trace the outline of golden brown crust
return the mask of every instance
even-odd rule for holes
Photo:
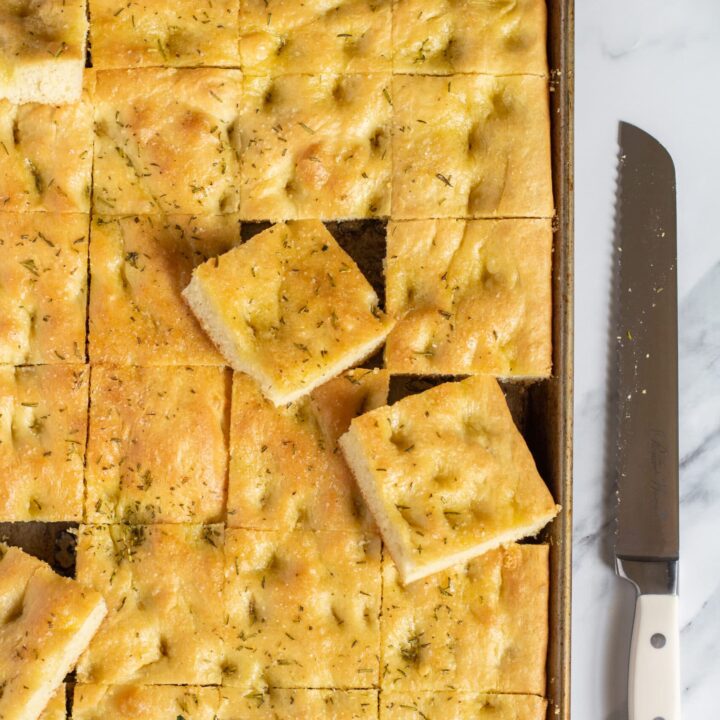
[[[393,8],[393,65],[395,72],[420,74],[480,73],[498,75],[547,74],[546,26],[547,12],[545,0],[522,0],[510,3],[487,2],[483,0],[395,0]]]
[[[103,592],[109,608],[109,615],[78,664],[77,673],[79,683],[118,684],[218,684],[221,678],[223,613],[221,599],[223,579],[223,528],[216,525],[160,525],[144,526],[110,525],[106,526],[81,526],[77,554],[77,577],[82,582]]]
[[[143,68],[143,69],[98,71],[95,98],[95,151],[93,204],[96,211],[105,214],[150,214],[159,212],[197,214],[232,214],[238,210],[239,165],[230,138],[240,105],[241,76],[238,70],[208,68],[190,69]]]
[[[0,367],[0,478],[0,521],[76,521],[82,519],[83,483],[83,466],[86,442],[88,383],[88,370],[86,366],[57,366]]]
[[[393,323],[378,309],[378,297],[356,265],[319,221],[301,221],[273,226],[237,248],[196,268],[191,283],[182,294],[234,369],[250,374],[260,385],[266,395],[276,404],[291,402],[347,368],[364,360],[383,342]]]
[[[221,519],[224,507],[227,465],[227,428],[229,377],[223,368],[201,367],[137,367],[93,366],[91,381],[91,401],[86,476],[86,517],[89,522],[161,523],[166,522],[213,522]]]
[[[89,0],[89,8],[92,19],[90,30],[93,66],[97,68],[126,68],[138,66],[239,66],[238,27],[239,0],[135,0],[129,5],[126,0]]]
[[[66,709],[66,687],[63,683],[55,692],[45,709],[38,720],[66,720],[67,716]]]
[[[380,707],[380,720],[417,720],[421,718],[434,720],[546,720],[547,701],[539,697],[527,695],[511,695],[485,694],[473,692],[449,692],[407,693],[383,692]]]
[[[391,372],[415,374],[462,374],[484,373],[500,376],[547,377],[551,368],[552,290],[551,286],[552,232],[550,219],[519,220],[436,220],[393,222],[388,226],[386,271],[388,313],[401,318],[386,342],[385,361]]]
[[[539,474],[531,454],[515,426],[498,381],[478,374],[460,382],[449,382],[354,419],[348,432],[339,442],[405,582],[410,582],[522,537],[535,534],[558,512],[552,497]]]
[[[336,220],[384,216],[389,214],[391,164],[390,159],[391,89],[388,75],[327,75],[245,78],[241,119],[242,191],[241,213],[244,220],[332,219]]]
[[[81,363],[85,361],[85,328],[87,276],[88,217],[84,215],[29,214],[0,213],[0,363],[15,364],[36,364]]]
[[[456,690],[460,691],[524,693],[544,695],[548,626],[548,547],[544,545],[511,545],[505,548],[491,551],[469,562],[403,587],[394,563],[389,559],[384,562],[382,625],[382,690],[408,692]]]
[[[550,156],[550,134],[547,79],[535,76],[513,76],[463,75],[448,77],[396,76],[393,80],[394,119],[392,148],[393,164],[392,214],[395,219],[417,219],[445,217],[552,217],[553,207]]]
[[[190,280],[192,269],[210,258],[223,253],[240,243],[238,215],[195,216],[177,215],[154,216],[94,216],[90,252],[91,278],[89,349],[91,362],[106,362],[130,365],[223,365],[224,361],[181,297],[181,292]]]
[[[0,686],[4,690],[0,695],[0,716],[5,720],[24,720],[29,717],[38,717],[75,663],[105,615],[106,608],[101,594],[73,580],[56,575],[45,563],[15,547],[1,547],[0,552]]]
[[[240,10],[240,49],[243,71],[249,75],[308,74],[337,73],[390,72],[391,38],[391,0],[344,0],[331,6],[321,0],[299,3],[292,0],[244,0]]]
[[[256,529],[290,530],[296,527],[317,530],[352,530],[375,527],[336,442],[339,435],[346,431],[354,414],[386,404],[388,375],[385,371],[354,370],[330,381],[306,397],[282,407],[276,407],[264,397],[256,383],[247,375],[236,373],[234,377],[230,444],[231,452],[228,500],[228,522],[229,526]]]
[[[349,688],[368,688],[377,686],[379,667],[380,543],[377,537],[354,533],[293,531],[275,532],[228,530],[226,548],[226,608],[228,619],[226,642],[227,664],[224,684],[261,691],[268,687]]]

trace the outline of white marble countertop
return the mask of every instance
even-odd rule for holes
[[[611,486],[604,456],[605,375],[617,125],[621,118],[648,130],[669,149],[677,165],[680,331],[681,565],[680,569],[683,718],[704,719],[719,718],[720,661],[716,647],[720,641],[720,538],[716,527],[720,513],[720,230],[716,219],[720,208],[720,8],[718,0],[576,0],[576,244],[574,544],[573,628],[573,720],[626,720],[626,671],[633,598],[632,590],[614,576],[610,563],[612,544],[609,529],[612,507]]]

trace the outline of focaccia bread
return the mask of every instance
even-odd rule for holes
[[[547,74],[547,15],[546,0],[522,0],[510,2],[490,2],[483,0],[395,0],[393,8],[393,70],[398,73],[425,74],[480,73],[498,75]]]
[[[238,210],[239,163],[230,139],[240,106],[241,76],[238,70],[210,68],[189,69],[141,68],[142,69],[98,71],[95,98],[95,151],[93,204],[97,213],[109,215],[167,213],[208,214],[231,214]]]
[[[72,103],[77,101],[81,95],[87,31],[87,0],[4,0],[0,6],[0,96],[16,104],[35,102],[50,104]]]
[[[77,576],[80,581],[102,592],[109,607],[108,617],[80,660],[77,670],[78,682],[103,685],[122,684],[218,684],[221,680],[223,611],[222,602],[223,568],[223,527],[218,525],[97,525],[80,527],[77,553]]]
[[[39,213],[1,213],[0,218],[0,364],[34,364],[83,363],[85,359],[85,337],[87,278],[88,216],[79,214],[62,215]]]
[[[385,404],[387,400],[389,377],[385,370],[352,370],[316,389],[311,395],[282,407],[277,407],[264,397],[256,383],[247,375],[235,373],[233,391],[230,447],[231,451],[227,513],[229,526],[257,529],[289,530],[296,527],[317,530],[349,530],[374,527],[374,523],[360,495],[354,479],[337,446],[337,438],[347,430],[353,416]]]
[[[97,216],[93,218],[90,252],[91,286],[89,329],[89,351],[91,362],[107,362],[128,365],[222,365],[225,361],[205,333],[181,296],[181,292],[190,280],[192,269],[212,257],[222,254],[241,242],[238,215],[191,216],[181,215],[152,216]]]
[[[379,308],[377,295],[356,265],[319,221],[300,221],[271,227],[235,249],[196,268],[183,296],[232,367],[253,377],[275,405],[292,402],[346,369],[363,361],[381,345],[393,325]]]
[[[240,49],[242,68],[246,75],[311,74],[334,73],[390,72],[391,63],[391,0],[342,0],[338,3],[325,0],[315,0],[299,3],[294,0],[244,0],[240,5]]]
[[[217,720],[220,690],[216,687],[182,686],[119,685],[113,686],[89,684],[91,685],[76,685],[74,691],[73,720],[179,720]]]
[[[54,693],[39,718],[39,720],[67,720],[66,701],[66,685],[62,684]]]
[[[86,441],[88,390],[88,368],[81,365],[69,366],[0,367],[0,505],[0,521],[77,521],[82,519],[83,485],[83,469]]]
[[[112,0],[88,0],[92,20],[90,31],[93,66],[97,68],[128,68],[138,66],[239,66],[238,35],[239,0]]]
[[[390,156],[391,88],[389,75],[351,75],[326,74],[245,78],[239,138],[242,161],[241,211],[243,219],[252,220],[330,219],[337,220],[385,216],[389,214],[391,163]]]
[[[62,684],[65,675],[71,671],[80,654],[87,646],[108,610],[101,594],[73,580],[56,575],[45,563],[15,547],[0,546],[0,689],[0,719],[5,720],[25,720],[39,717]]]
[[[395,76],[393,80],[394,115],[392,148],[393,156],[392,213],[394,219],[419,219],[443,217],[553,217],[548,90],[547,78],[533,76],[515,76],[461,75],[449,77]]]
[[[376,690],[344,690],[271,689],[266,692],[250,692],[246,690],[224,687],[221,691],[222,700],[217,720],[279,720],[377,720],[378,694]]]
[[[371,688],[377,686],[379,669],[380,541],[376,536],[359,533],[292,531],[257,531],[233,529],[227,531],[226,550],[225,604],[228,621],[225,644],[226,660],[223,684],[263,692],[268,688]]]
[[[526,443],[515,426],[503,393],[495,379],[479,375],[457,382],[449,382],[355,418],[339,442],[405,584],[411,582],[518,539],[536,534],[556,515],[558,508],[537,470]]]
[[[90,206],[92,160],[93,156],[93,112],[88,90],[77,103],[56,106],[37,104],[14,105],[5,100],[0,100],[0,204],[4,212],[22,212],[35,211],[71,213],[89,212]],[[93,75],[89,74],[86,86],[91,87]]]
[[[447,220],[392,222],[388,227],[386,272],[388,313],[400,319],[387,341],[385,348],[385,362],[391,372],[414,374],[467,374],[482,373],[505,377],[547,377],[551,371],[552,329],[552,228],[550,219],[472,220]]]
[[[86,467],[86,519],[90,522],[160,523],[167,522],[215,522],[223,518],[227,467],[227,424],[230,378],[224,368],[204,367],[123,367],[98,365],[92,368],[90,400],[89,440]]]
[[[424,693],[407,693],[383,692],[380,707],[380,720],[546,720],[547,701],[540,697],[528,695],[508,695],[473,693],[442,692]]]
[[[548,634],[548,547],[544,545],[511,545],[494,551],[404,587],[396,567],[389,557],[384,563],[382,623],[382,688],[386,690],[412,692],[449,690],[545,694],[545,670]]]

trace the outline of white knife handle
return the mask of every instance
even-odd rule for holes
[[[630,655],[629,680],[629,720],[680,720],[680,673],[679,652],[678,595],[659,595],[641,594],[637,597]]]

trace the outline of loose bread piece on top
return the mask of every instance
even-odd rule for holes
[[[90,522],[168,523],[180,522],[199,523],[216,522],[222,519],[225,504],[230,377],[224,368],[206,367],[123,367],[93,366],[91,378],[89,438],[86,468],[86,519]]]
[[[0,367],[0,497],[0,521],[77,521],[82,519],[83,487],[83,470],[86,442],[88,392],[88,367],[83,365],[47,366]]]
[[[391,0],[342,0],[331,5],[325,0],[312,0],[300,3],[293,0],[246,0],[240,4],[240,51],[243,71],[247,75],[307,74],[337,73],[390,72],[391,40]]]
[[[353,261],[319,221],[300,221],[271,227],[237,248],[196,268],[183,295],[204,327],[233,367],[252,376],[276,405],[292,402],[349,367],[365,360],[382,344],[393,323],[379,310],[377,295]]]
[[[484,0],[395,0],[393,11],[393,68],[398,73],[424,74],[481,73],[498,75],[547,74],[546,24],[547,24],[546,0],[522,0],[510,3]]]
[[[125,0],[88,0],[92,20],[90,31],[93,66],[97,68],[126,68],[138,66],[239,66],[238,35],[239,0],[134,0],[130,3]]]
[[[90,254],[91,288],[89,318],[89,351],[91,362],[104,362],[134,365],[223,365],[224,360],[181,297],[182,290],[190,280],[192,269],[206,260],[229,250],[241,242],[238,215],[191,216],[183,215],[153,216],[97,216],[93,218]]]
[[[409,693],[383,692],[379,720],[546,720],[547,701],[540,697],[527,695],[509,695],[451,692]]]
[[[403,587],[396,566],[388,557],[384,562],[382,629],[382,686],[384,690],[419,692],[449,690],[544,694],[548,627],[548,547],[544,545],[512,545],[485,553],[479,557]]]
[[[87,29],[87,0],[5,0],[0,6],[0,97],[17,104],[34,102],[48,104],[75,103],[81,96]]]
[[[386,342],[385,359],[389,371],[398,373],[458,375],[484,373],[506,377],[547,377],[551,370],[552,290],[551,284],[552,232],[551,219],[518,220],[436,220],[393,222],[388,226],[386,275],[388,314],[401,318]]]
[[[395,76],[393,80],[394,114],[392,148],[393,157],[392,214],[395,219],[419,219],[443,217],[553,217],[548,90],[548,79],[535,76],[516,76],[460,75],[449,77]]]
[[[80,660],[77,670],[78,682],[107,685],[128,683],[139,684],[219,684],[221,677],[223,609],[222,604],[223,564],[223,527],[218,525],[98,525],[80,527],[77,554],[77,577],[82,582],[103,592],[109,607],[108,617]]]
[[[85,359],[85,336],[87,271],[88,216],[80,214],[0,213],[0,364],[34,364],[83,363]]]
[[[389,379],[387,371],[352,370],[319,387],[308,396],[283,407],[276,407],[264,397],[256,383],[247,375],[236,373],[234,377],[230,445],[231,454],[228,499],[228,525],[237,527],[282,530],[298,527],[316,530],[349,530],[374,527],[374,523],[357,488],[354,478],[337,446],[337,438],[348,429],[352,416],[386,404]]]
[[[347,688],[371,688],[377,686],[379,670],[380,542],[378,537],[357,532],[265,531],[228,530],[225,557],[226,566],[225,601],[228,620],[225,645],[226,655],[224,684],[262,692],[269,687]]]
[[[535,465],[527,446],[514,424],[504,396],[496,380],[487,376],[474,376],[459,382],[449,382],[354,419],[348,432],[339,441],[404,582],[408,583],[469,559],[491,549],[537,533],[555,516],[558,510]]]
[[[95,148],[93,204],[96,212],[108,215],[167,213],[210,214],[232,214],[238,210],[239,163],[230,139],[240,106],[241,76],[238,70],[210,68],[189,69],[141,68],[142,69],[98,71],[95,98]]]
[[[385,74],[367,75],[324,74],[245,78],[239,138],[242,160],[241,211],[243,219],[276,221],[298,219],[342,220],[386,216],[390,210],[390,179],[391,175],[390,136],[392,108],[390,76]]]
[[[46,706],[38,720],[66,720],[67,716],[66,699],[67,689],[65,684],[62,684],[55,692]]]
[[[5,720],[25,720],[39,717],[82,652],[87,646],[105,616],[107,609],[101,594],[73,580],[59,576],[45,563],[15,547],[0,546],[0,688],[0,716]]]

